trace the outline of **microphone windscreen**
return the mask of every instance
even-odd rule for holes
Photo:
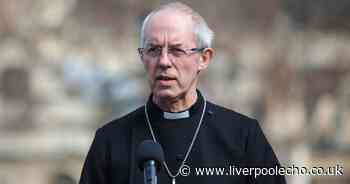
[[[142,171],[144,169],[143,166],[146,161],[153,160],[156,162],[157,170],[159,171],[164,160],[164,155],[163,150],[160,144],[151,140],[144,140],[139,146],[137,151],[136,158],[138,165],[138,166]]]

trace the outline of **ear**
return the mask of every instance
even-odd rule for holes
[[[141,48],[138,48],[137,51],[138,51],[138,55],[140,59],[141,62],[143,62],[143,54]]]
[[[205,48],[207,49],[204,49],[200,57],[199,62],[199,66],[198,70],[200,71],[204,70],[208,67],[211,60],[214,54],[214,49],[210,48]]]

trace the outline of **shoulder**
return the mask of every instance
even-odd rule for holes
[[[224,122],[233,124],[234,125],[246,127],[257,126],[258,123],[256,119],[252,118],[228,108],[221,106],[211,102],[207,102],[208,104],[208,113],[213,115],[214,116],[216,120],[224,121]]]
[[[216,141],[219,141],[231,149],[243,155],[247,149],[247,146],[253,143],[257,135],[261,135],[262,133],[260,126],[257,120],[225,107],[209,102],[207,108],[208,116],[208,120],[206,125],[208,132],[211,132],[211,134],[215,135]]]
[[[110,121],[109,121],[99,128],[97,131],[102,132],[105,134],[114,134],[114,135],[119,133],[123,135],[123,134],[127,132],[134,126],[144,118],[144,110],[143,112],[144,106],[141,106],[130,112],[118,118],[113,119]]]

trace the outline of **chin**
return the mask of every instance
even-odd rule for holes
[[[173,89],[169,88],[167,89],[155,89],[153,92],[153,94],[159,98],[162,98],[169,99],[177,97],[178,95]]]

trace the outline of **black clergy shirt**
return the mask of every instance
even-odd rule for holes
[[[257,121],[233,111],[219,106],[207,101],[207,105],[202,124],[197,138],[186,162],[190,168],[190,172],[189,176],[180,176],[176,177],[176,183],[181,184],[207,184],[211,183],[220,184],[243,184],[248,183],[271,184],[284,184],[285,180],[284,176],[275,175],[273,176],[264,176],[262,175],[257,177],[229,172],[230,167],[238,169],[258,167],[261,168],[273,168],[280,167],[279,163],[270,145],[264,135]],[[144,105],[134,111],[105,125],[97,130],[96,134],[85,161],[80,180],[80,184],[143,184],[143,173],[138,169],[135,157],[138,145],[144,140],[151,140],[152,136],[147,125],[144,110]],[[147,104],[150,120],[157,140],[161,145],[164,151],[165,159],[172,174],[175,174],[179,168],[183,160],[191,142],[196,128],[197,128],[204,105],[204,99],[200,92],[197,91],[198,97],[196,103],[189,108],[189,117],[180,119],[165,119],[163,116],[163,111],[153,103],[150,96]],[[196,168],[225,168],[225,172],[221,174],[204,175],[196,174]],[[158,183],[161,184],[171,183],[171,180],[163,166],[158,178]]]

